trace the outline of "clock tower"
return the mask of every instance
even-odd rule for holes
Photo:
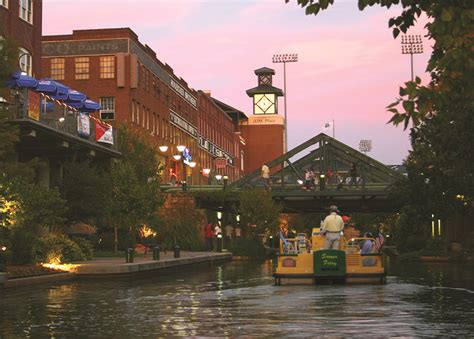
[[[270,68],[265,67],[255,70],[258,80],[258,86],[250,89],[246,91],[247,95],[253,99],[253,115],[248,118],[248,120],[241,125],[241,131],[246,144],[246,153],[244,156],[244,174],[250,173],[260,168],[265,163],[267,163],[284,153],[284,117],[278,114],[278,97],[285,95],[282,90],[272,85],[272,77],[276,72]],[[278,168],[272,168],[270,172],[275,172]]]

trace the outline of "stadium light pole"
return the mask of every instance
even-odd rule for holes
[[[287,118],[287,101],[286,78],[286,63],[289,62],[297,62],[298,60],[298,54],[294,53],[292,54],[274,54],[272,59],[273,63],[283,63],[284,73],[284,114],[285,122],[284,120],[285,135],[284,133],[285,141],[285,153],[287,153],[288,149],[288,135],[287,131],[288,127]]]
[[[402,54],[410,54],[411,58],[411,80],[413,83],[414,79],[413,58],[413,54],[422,54],[423,52],[423,45],[421,35],[403,35],[402,38],[401,42],[402,50]]]

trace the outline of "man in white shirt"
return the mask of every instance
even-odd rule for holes
[[[342,232],[344,228],[344,223],[342,217],[337,214],[339,212],[337,206],[333,205],[329,209],[330,213],[325,219],[322,226],[322,230],[325,234],[326,238],[325,247],[327,249],[339,249],[339,242],[341,230]]]

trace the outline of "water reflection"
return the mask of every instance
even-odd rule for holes
[[[202,265],[136,278],[87,280],[60,285],[11,290],[0,292],[0,337],[56,337],[73,336],[98,337],[211,336],[361,336],[389,336],[418,337],[443,335],[452,336],[468,336],[473,334],[474,298],[474,270],[460,265],[426,265],[414,264],[392,265],[392,272],[386,285],[274,286],[271,275],[273,268],[272,262],[234,262],[216,266]]]

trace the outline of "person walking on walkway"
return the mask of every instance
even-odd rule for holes
[[[206,225],[205,232],[206,246],[208,251],[212,251],[213,249],[213,245],[214,229],[212,223],[209,223]]]
[[[341,235],[341,231],[343,231],[344,227],[344,223],[342,217],[337,213],[339,212],[337,206],[331,205],[329,209],[330,213],[325,219],[322,226],[323,232],[326,236],[325,249],[339,249],[339,240]]]

